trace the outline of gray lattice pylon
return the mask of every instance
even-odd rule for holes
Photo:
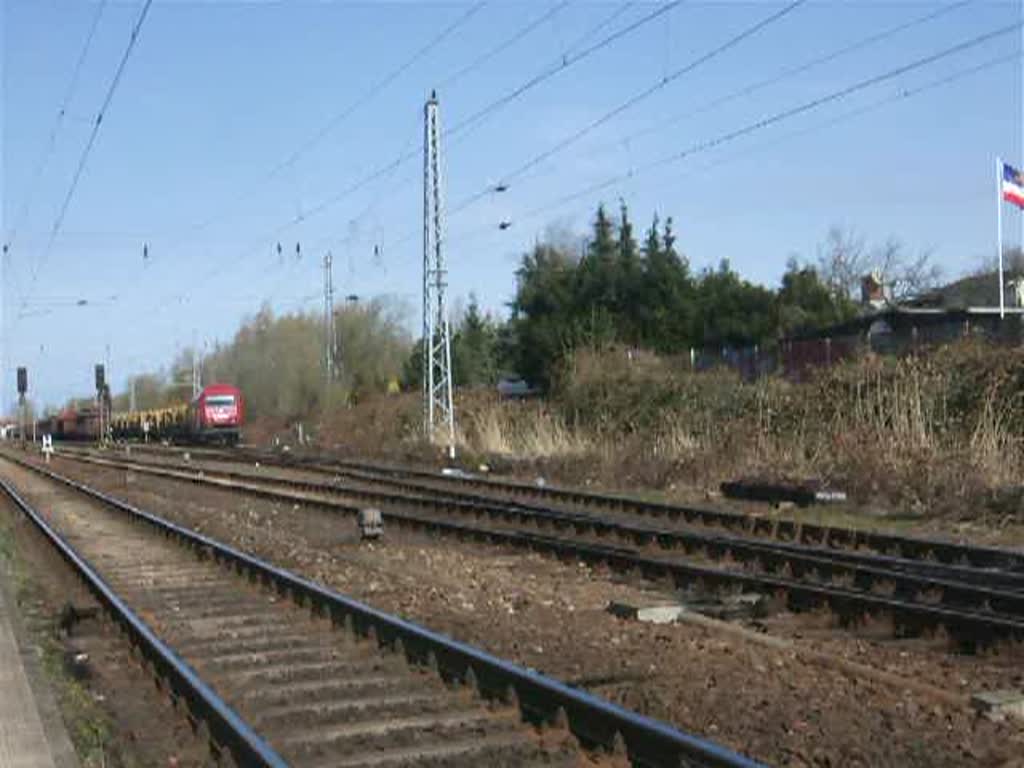
[[[425,435],[433,442],[446,442],[450,458],[455,456],[455,426],[451,361],[450,328],[446,301],[447,273],[444,257],[444,223],[442,165],[441,157],[439,107],[435,92],[425,104],[424,158],[423,309],[422,337],[423,341],[423,413]]]

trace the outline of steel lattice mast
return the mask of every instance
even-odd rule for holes
[[[424,432],[431,441],[447,441],[449,457],[454,457],[455,445],[455,426],[451,368],[450,331],[446,299],[447,275],[444,260],[443,209],[439,109],[435,91],[425,105],[424,162],[423,303],[423,369],[422,373]]]

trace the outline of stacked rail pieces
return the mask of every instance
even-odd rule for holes
[[[240,765],[478,765],[497,760],[503,765],[579,765],[581,747],[600,766],[605,751],[623,753],[637,766],[753,766],[757,763],[710,743],[356,601],[35,464],[4,456],[21,467],[14,478],[57,487],[56,494],[101,511],[84,515],[36,511],[10,481],[0,481],[4,491],[59,551],[122,626],[170,691],[205,728],[217,749]]]
[[[738,590],[754,591],[785,603],[796,612],[828,606],[843,622],[855,624],[872,614],[889,616],[896,634],[909,636],[941,628],[966,649],[1005,639],[1024,640],[1024,572],[1021,553],[950,543],[942,546],[961,553],[955,563],[938,562],[923,543],[916,549],[906,537],[903,551],[923,554],[917,558],[740,535],[733,530],[691,525],[659,525],[621,513],[599,513],[557,508],[482,495],[443,493],[418,481],[380,479],[361,471],[341,470],[329,481],[287,476],[264,469],[231,470],[215,464],[124,461],[78,455],[78,460],[137,471],[354,516],[365,502],[381,507],[386,524],[506,546],[521,547],[636,573],[653,580],[666,580],[691,593]]]

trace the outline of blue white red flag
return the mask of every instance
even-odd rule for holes
[[[1024,209],[1024,176],[1021,172],[1004,162],[1002,165],[1002,175],[1001,190],[1003,199]]]

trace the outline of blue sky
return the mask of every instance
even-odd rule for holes
[[[339,294],[390,295],[409,306],[410,327],[419,316],[422,108],[430,89],[439,85],[443,125],[455,125],[566,57],[657,10],[657,4],[487,2],[429,52],[382,87],[374,87],[473,6],[465,3],[371,2],[243,2],[155,0],[107,113],[58,235],[48,249],[51,230],[142,3],[118,1],[105,5],[51,153],[49,139],[98,6],[91,0],[2,0],[2,234],[11,247],[2,277],[8,365],[29,365],[35,397],[49,404],[91,391],[91,365],[110,354],[113,381],[161,366],[192,340],[229,339],[241,318],[268,300],[280,311],[318,308],[322,253],[332,249]],[[1021,19],[1019,2],[974,2],[690,118],[663,124],[738,90],[940,9],[942,3],[811,1],[630,108],[509,183],[508,192],[485,195],[448,220],[452,293],[500,310],[512,294],[517,259],[550,225],[584,232],[597,203],[625,200],[641,228],[654,213],[674,217],[680,245],[697,269],[727,258],[745,277],[774,285],[791,255],[812,260],[830,225],[845,226],[874,241],[896,235],[913,251],[929,248],[950,277],[972,268],[994,253],[994,157],[1021,158],[1021,36],[1018,30],[822,107],[668,165],[628,177],[628,171]],[[447,200],[452,208],[745,28],[783,8],[783,3],[717,1],[683,3],[539,84],[445,146]],[[545,13],[550,17],[501,53],[451,82],[450,77]],[[407,152],[413,158],[328,206],[320,205]],[[284,170],[271,172],[351,105],[359,105]],[[897,95],[984,64],[986,68],[906,98]],[[619,175],[623,180],[556,206],[557,201]],[[1018,240],[1019,216],[1006,210],[1007,239]],[[9,403],[14,371],[4,370],[3,396]]]

